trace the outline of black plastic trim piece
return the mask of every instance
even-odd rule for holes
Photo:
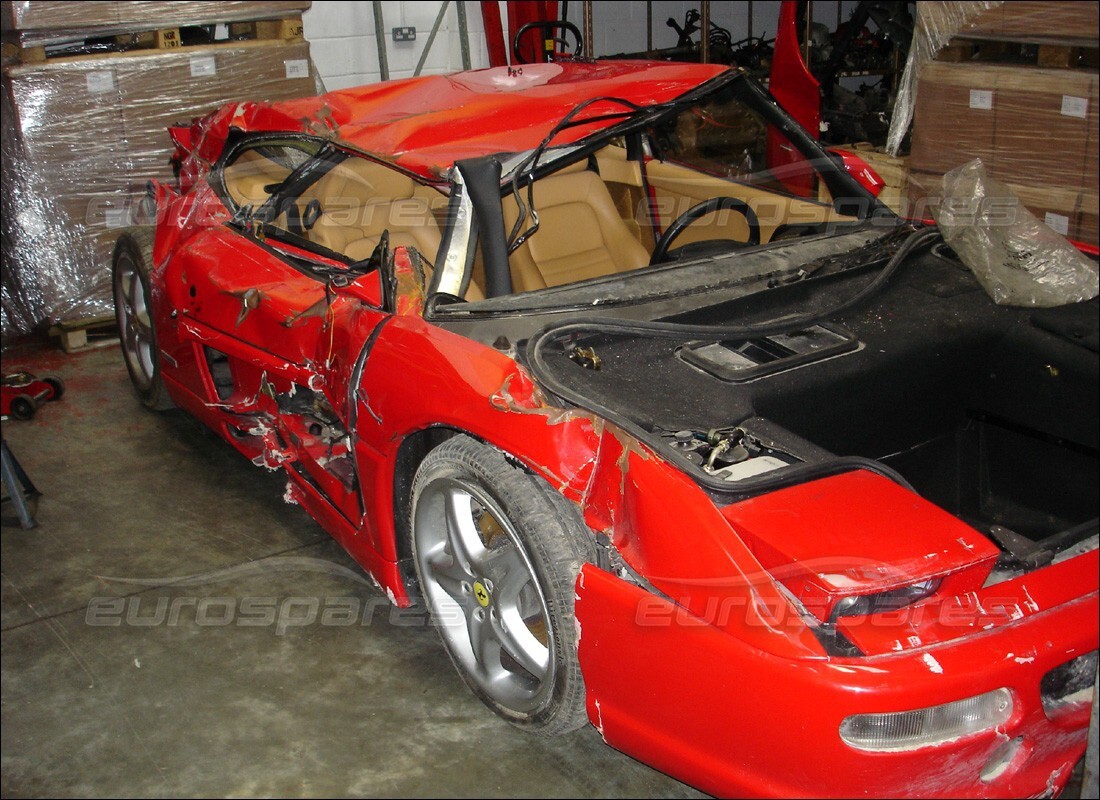
[[[486,283],[484,289],[487,297],[491,297],[512,294],[512,286],[500,189],[501,163],[494,157],[475,158],[455,162],[469,191],[475,214],[479,220],[479,230],[483,231],[482,248],[485,263]]]

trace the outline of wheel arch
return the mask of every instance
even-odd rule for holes
[[[392,478],[393,494],[393,525],[394,549],[398,558],[398,566],[401,580],[410,601],[416,604],[420,601],[419,587],[412,559],[410,518],[413,480],[420,465],[431,451],[453,437],[461,434],[472,435],[457,428],[441,425],[433,425],[410,432],[400,442],[393,464]]]
[[[402,438],[393,461],[392,478],[393,495],[392,495],[394,550],[397,554],[399,571],[403,585],[410,601],[417,603],[420,598],[419,587],[412,561],[410,519],[413,482],[419,466],[430,452],[452,438],[462,435],[500,451],[509,462],[531,474],[546,479],[507,449],[476,433],[456,426],[440,423],[422,427],[408,433]]]
[[[499,451],[512,463],[537,476],[571,503],[582,503],[598,458],[603,424],[590,413],[561,408],[547,403],[525,371],[508,355],[417,319],[396,316],[381,332],[368,357],[359,385],[360,414],[358,428],[365,469],[363,490],[367,514],[367,536],[351,546],[378,562],[375,577],[404,604],[416,599],[408,546],[410,497],[413,477],[428,452],[460,433]],[[392,384],[393,375],[403,376],[399,386]],[[419,358],[409,360],[408,352],[419,352]]]

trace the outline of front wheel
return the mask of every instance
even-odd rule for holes
[[[581,565],[592,558],[593,539],[574,507],[544,482],[509,463],[499,451],[465,436],[456,436],[428,454],[418,470],[413,484],[412,541],[415,566],[424,598],[453,663],[471,690],[499,715],[516,725],[548,736],[580,728],[586,722],[584,686],[577,657],[578,637],[574,620],[574,584]]]

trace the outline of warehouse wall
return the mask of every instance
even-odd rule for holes
[[[313,57],[318,70],[330,91],[380,80],[378,54],[371,3],[346,0],[325,0],[315,3],[303,18],[306,38],[313,44]],[[411,77],[440,7],[440,2],[389,2],[382,3],[386,48],[391,78]],[[599,56],[646,50],[646,3],[597,0],[593,3],[594,53]],[[456,6],[451,3],[425,66],[424,73],[444,73],[462,69]],[[665,23],[671,17],[682,26],[687,9],[698,8],[700,3],[681,0],[660,0],[652,3],[653,44],[657,49],[675,46],[678,34]],[[749,35],[747,2],[718,2],[712,4],[712,22],[729,30],[734,42]],[[484,27],[478,2],[466,2],[472,68],[488,67]],[[780,0],[756,0],[753,4],[752,34],[769,38],[775,37]],[[853,0],[815,0],[814,19],[835,30],[840,10],[842,20],[846,20],[857,3]],[[389,37],[392,27],[413,25],[417,30],[416,42],[396,43]],[[581,2],[570,2],[567,17],[581,28]]]
[[[310,41],[313,60],[328,89],[332,90],[374,82],[380,80],[379,61],[371,3],[346,0],[324,0],[313,5],[303,18],[305,36]],[[381,2],[386,39],[386,50],[391,78],[411,77],[441,5],[437,2]],[[447,73],[462,68],[456,4],[451,3],[423,70],[424,74]],[[466,3],[472,68],[488,67],[484,29],[478,3]],[[414,42],[396,43],[389,38],[392,27],[415,26],[418,38]]]

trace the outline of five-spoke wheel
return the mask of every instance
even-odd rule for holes
[[[553,734],[573,729],[585,722],[583,685],[577,660],[573,605],[575,576],[590,553],[592,538],[572,506],[538,478],[508,463],[501,452],[459,435],[430,453],[418,470],[413,488],[412,545],[421,591],[451,657],[467,685],[496,712],[515,724]]]
[[[158,359],[157,342],[152,316],[152,300],[149,276],[148,255],[136,239],[125,234],[117,243],[112,261],[112,278],[117,322],[122,350],[132,384],[146,406],[160,410],[172,407],[161,382]]]

